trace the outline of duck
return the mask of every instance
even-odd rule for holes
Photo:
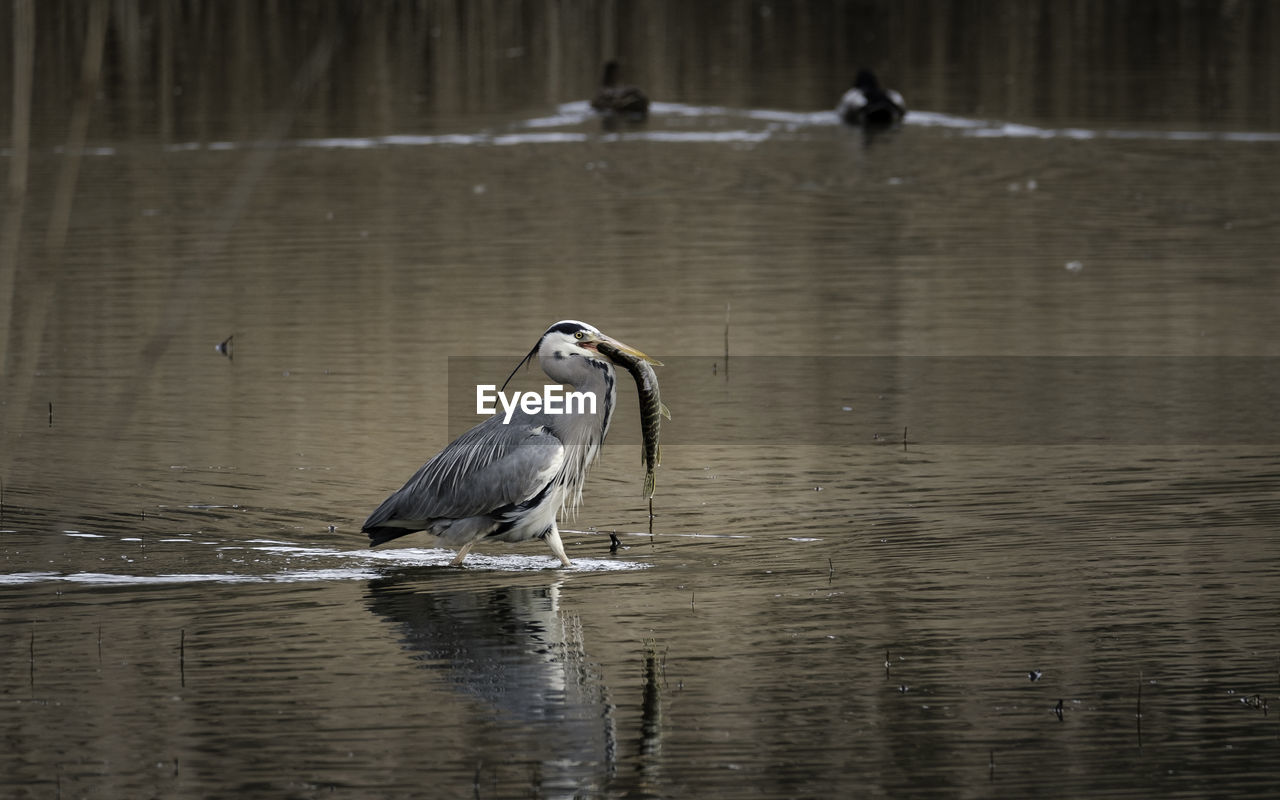
[[[646,119],[650,101],[647,96],[637,87],[618,84],[619,63],[611,60],[605,64],[601,86],[589,105],[594,109],[606,115],[619,115],[633,121],[641,121]]]
[[[836,111],[843,121],[851,125],[863,126],[887,127],[899,123],[906,114],[905,102],[901,94],[896,91],[882,87],[873,71],[864,68],[858,71],[849,90],[844,93],[837,106]]]

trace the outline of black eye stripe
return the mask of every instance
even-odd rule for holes
[[[582,334],[584,330],[582,324],[574,322],[565,321],[552,326],[547,332],[555,332],[578,335]]]

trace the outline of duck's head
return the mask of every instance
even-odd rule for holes
[[[606,87],[611,87],[616,85],[620,68],[618,62],[614,60],[610,60],[604,66],[602,85]]]
[[[865,92],[871,90],[879,88],[879,83],[877,78],[873,71],[869,69],[863,68],[858,71],[853,82],[853,87],[861,90]]]

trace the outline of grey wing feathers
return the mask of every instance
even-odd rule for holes
[[[543,428],[527,420],[514,419],[505,426],[498,415],[466,432],[428,462],[400,489],[380,505],[363,525],[364,530],[376,528],[392,520],[423,522],[440,518],[459,519],[487,514],[502,507],[523,501],[535,494],[553,477],[564,457],[563,444]]]

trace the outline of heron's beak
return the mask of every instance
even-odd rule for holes
[[[598,344],[603,343],[607,343],[620,352],[635,359],[641,360],[653,366],[663,366],[662,362],[652,358],[635,348],[601,333],[594,341],[588,342],[586,346],[598,350]]]

